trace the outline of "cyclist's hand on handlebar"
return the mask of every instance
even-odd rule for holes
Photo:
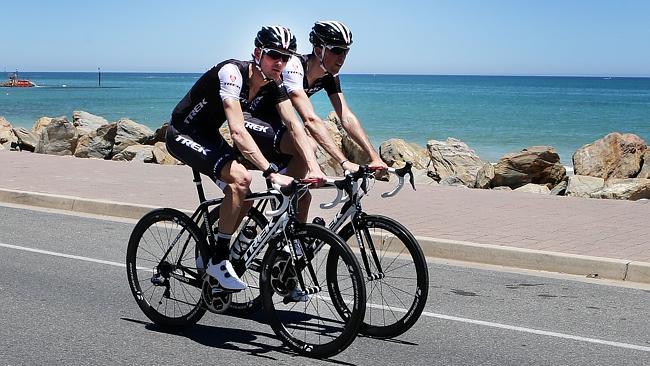
[[[309,170],[306,175],[305,178],[310,179],[310,178],[314,178],[319,180],[319,183],[312,184],[316,187],[322,186],[325,182],[326,176],[319,167],[317,170]]]
[[[343,163],[342,168],[346,171],[353,173],[357,172],[359,169],[359,165],[349,161],[347,161]]]
[[[289,176],[277,173],[273,173],[269,175],[269,178],[271,182],[281,186],[281,187],[285,187],[291,185],[294,179],[295,178],[293,178]]]
[[[387,180],[388,171],[387,173],[388,165],[380,159],[378,160],[374,160],[372,161],[367,165],[371,168],[380,168],[381,170],[375,172],[375,178],[382,179],[382,178],[386,178]]]

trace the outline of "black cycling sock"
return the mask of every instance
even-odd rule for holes
[[[221,232],[217,232],[216,239],[216,247],[212,259],[215,264],[220,262],[223,260],[228,259],[229,255],[229,248],[232,234],[225,234]]]

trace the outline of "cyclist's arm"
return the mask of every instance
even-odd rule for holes
[[[308,172],[308,176],[324,176],[318,164],[313,150],[311,147],[312,145],[303,127],[297,119],[291,104],[290,100],[284,100],[276,105],[279,114],[294,142],[296,149],[300,155],[307,164]]]
[[[244,157],[261,170],[264,170],[268,168],[270,163],[264,156],[250,134],[246,129],[244,123],[244,118],[240,102],[234,99],[225,99],[223,102],[224,109],[230,130],[232,140]]]
[[[367,135],[356,117],[349,108],[342,93],[334,93],[329,96],[332,105],[341,122],[342,126],[348,134],[369,156],[371,160],[370,166],[386,166],[373,147]]]
[[[307,95],[302,88],[289,93],[292,104],[304,122],[305,126],[319,145],[323,147],[327,153],[340,163],[347,160],[344,154],[337,146],[328,132],[327,128],[321,119],[317,116]]]

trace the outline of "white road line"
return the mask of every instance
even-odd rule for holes
[[[429,317],[478,325],[540,335],[541,335],[590,343],[606,345],[621,348],[650,352],[650,347],[585,337],[555,332],[541,330],[510,325],[478,320],[428,312],[424,311],[421,315]],[[121,263],[61,253],[1,243],[0,247],[25,251],[84,261],[120,267],[125,267],[125,263]],[[389,310],[406,313],[406,309],[368,303],[366,307]],[[322,296],[323,300],[329,298]]]
[[[126,263],[120,263],[109,261],[80,256],[61,253],[31,248],[13,245],[8,244],[0,243],[0,247],[5,247],[7,248],[43,254],[72,259],[74,259],[91,262],[121,267],[126,267]]]

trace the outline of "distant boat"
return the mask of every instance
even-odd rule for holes
[[[605,77],[602,79],[606,80],[610,80],[613,78],[611,77]]]
[[[9,80],[4,82],[0,83],[0,86],[5,87],[33,87],[37,85],[29,80],[23,79],[19,79],[18,76],[17,72],[13,72],[15,73],[9,74]]]

